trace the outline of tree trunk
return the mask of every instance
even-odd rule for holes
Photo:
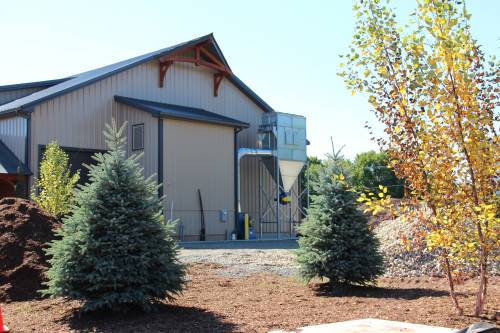
[[[444,259],[445,265],[445,269],[446,271],[449,288],[450,295],[451,297],[458,315],[463,315],[463,310],[458,301],[455,291],[453,277],[452,277],[450,265],[449,260],[446,256]]]
[[[486,299],[487,287],[487,258],[483,250],[481,250],[480,261],[480,278],[479,287],[476,296],[476,300],[474,314],[476,316],[480,316],[484,309]]]

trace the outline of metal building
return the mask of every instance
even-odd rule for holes
[[[238,200],[241,212],[248,213],[252,220],[255,233],[258,237],[294,236],[294,227],[302,218],[299,202],[300,190],[296,176],[287,193],[292,201],[285,205],[279,203],[280,190],[276,187],[284,183],[279,173],[264,165],[269,156],[241,159],[240,182],[237,178],[238,152],[240,148],[258,148],[264,116],[275,114],[273,109],[247,86],[233,73],[212,34],[187,42],[63,79],[6,86],[0,87],[0,196],[13,195],[13,186],[19,179],[19,169],[32,187],[38,174],[39,164],[45,145],[55,140],[69,155],[73,170],[81,170],[83,180],[86,176],[82,163],[92,162],[91,155],[106,148],[102,133],[105,125],[115,118],[119,124],[127,121],[128,153],[143,152],[142,164],[146,175],[154,175],[162,187],[166,218],[179,219],[179,237],[186,241],[201,239],[201,196],[207,241],[228,239],[236,228]],[[305,150],[305,125],[302,134],[296,136]]]

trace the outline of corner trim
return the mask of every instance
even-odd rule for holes
[[[164,193],[163,174],[163,144],[164,138],[163,127],[164,129],[163,122],[163,118],[158,118],[158,162],[157,181],[160,186],[159,185],[158,192],[158,196],[159,198],[163,197]]]
[[[234,187],[234,231],[238,230],[237,229],[238,217],[238,193],[239,191],[237,175],[238,161],[238,145],[239,147],[238,133],[243,129],[235,128],[234,131],[234,155],[233,160],[234,165],[233,169]]]

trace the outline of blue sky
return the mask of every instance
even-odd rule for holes
[[[379,130],[364,97],[351,95],[337,75],[340,54],[347,50],[353,31],[352,0],[275,1],[271,0],[233,1],[147,1],[93,1],[34,1],[20,0],[2,2],[0,69],[0,84],[4,84],[58,78],[95,68],[213,32],[234,72],[272,106],[278,111],[305,115],[308,120],[309,155],[322,156],[331,150],[330,135],[336,147],[345,146],[343,153],[351,159],[357,153],[376,148],[364,126],[367,120]],[[488,54],[499,54],[500,0],[468,0],[467,4],[472,15],[472,31]],[[401,15],[413,9],[414,0],[393,0]]]

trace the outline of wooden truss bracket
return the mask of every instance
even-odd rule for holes
[[[169,68],[173,63],[172,61],[160,61],[160,67],[159,82],[159,86],[161,89],[164,85],[166,75]]]
[[[213,74],[213,91],[214,97],[218,97],[218,91],[221,83],[224,77],[232,74],[231,69],[222,61],[206,48],[208,41],[195,46],[181,50],[175,53],[160,58],[159,63],[160,68],[159,75],[159,87],[163,87],[164,85],[166,74],[170,66],[175,62],[180,62],[191,63],[197,66],[204,66],[217,72]]]
[[[225,75],[226,74],[222,73],[218,72],[220,73],[214,73],[213,76],[214,84],[214,88],[213,92],[215,98],[216,97],[218,96],[218,90],[221,83]]]

